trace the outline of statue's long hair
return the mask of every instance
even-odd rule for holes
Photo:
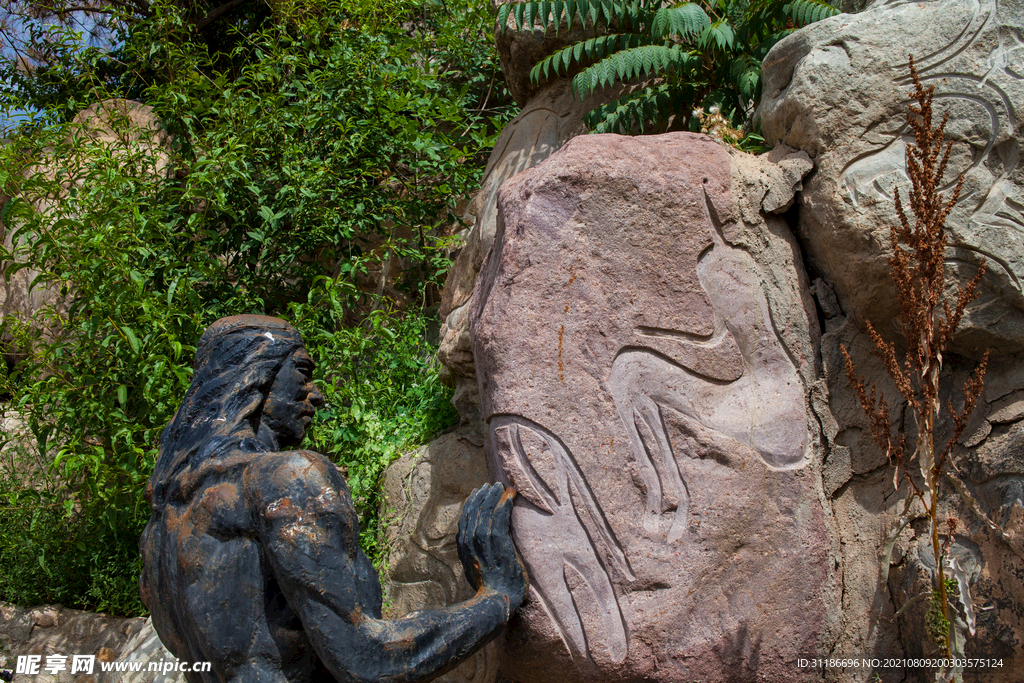
[[[162,434],[159,457],[145,494],[152,505],[152,515],[139,541],[144,566],[140,578],[140,595],[152,613],[153,623],[163,643],[181,660],[210,660],[208,644],[196,639],[198,616],[186,597],[195,578],[188,563],[201,555],[202,540],[192,535],[193,526],[181,523],[198,492],[220,482],[236,480],[249,462],[267,449],[257,438],[265,401],[281,366],[303,342],[297,331],[284,320],[252,315],[223,318],[209,327],[198,344],[192,381],[180,407]]]
[[[184,502],[208,475],[242,466],[255,454],[267,450],[256,438],[266,397],[282,365],[302,343],[299,333],[285,321],[264,316],[246,315],[220,319],[207,329],[197,347],[193,378],[182,404],[162,434],[159,456],[147,492],[156,514],[169,502]]]

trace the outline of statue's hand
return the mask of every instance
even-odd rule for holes
[[[519,606],[525,596],[527,585],[527,579],[524,567],[516,552],[510,533],[510,521],[515,490],[510,488],[506,492],[500,483],[485,485],[472,493],[464,505],[460,520],[457,546],[467,579],[475,590],[490,589],[508,596],[510,613]]]

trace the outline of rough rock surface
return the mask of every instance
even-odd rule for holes
[[[823,303],[827,327],[821,345],[830,409],[818,413],[835,417],[824,424],[829,446],[821,475],[840,536],[839,557],[843,573],[843,623],[833,656],[933,657],[938,651],[924,633],[924,607],[912,608],[896,620],[895,612],[914,596],[929,589],[929,570],[934,568],[926,519],[916,520],[897,537],[888,569],[880,565],[881,549],[902,510],[905,489],[898,494],[893,490],[893,472],[883,452],[871,442],[869,424],[848,384],[839,345],[847,346],[860,372],[891,400],[898,395],[862,327],[844,316],[834,304]],[[966,642],[967,657],[1002,659],[1003,667],[965,673],[965,681],[1008,683],[1019,680],[1024,641],[1024,513],[1024,462],[1021,457],[1024,426],[1018,403],[1024,394],[1024,369],[1019,361],[990,365],[986,389],[960,445],[954,450],[954,461],[983,512],[1006,532],[1005,539],[988,527],[972,508],[946,485],[939,518],[954,517],[960,521],[949,551],[967,571],[972,599],[978,611],[977,633]],[[942,380],[943,386],[960,387],[975,364],[951,355]],[[894,683],[926,674],[898,669],[881,669],[835,680],[869,681],[876,672],[884,683]],[[814,288],[821,301],[828,302],[831,290],[819,280]],[[914,434],[910,415],[901,426],[909,434]],[[888,570],[887,585],[879,585],[880,570]],[[902,403],[895,403],[895,415],[903,412]]]
[[[176,663],[178,659],[166,649],[155,630],[151,618],[146,618],[142,626],[122,648],[117,661],[141,664],[141,672],[118,672],[101,675],[98,683],[185,683],[186,679],[183,673],[169,670],[165,673],[163,668],[167,668],[167,663]],[[161,669],[158,673],[148,671],[148,665],[161,662]]]
[[[490,481],[482,451],[482,437],[462,431],[443,435],[413,454],[407,454],[390,466],[385,474],[382,488],[387,525],[386,539],[390,549],[386,587],[389,617],[398,617],[415,610],[447,606],[471,598],[472,593],[456,551],[456,534],[463,504],[474,489]],[[493,683],[497,672],[497,642],[492,642],[454,670],[436,679],[443,683]]]
[[[978,615],[978,634],[967,641],[967,656],[1002,658],[1002,668],[967,672],[966,680],[1015,681],[1024,662],[1024,471],[1021,449],[1024,426],[1024,365],[1020,357],[1024,335],[1024,303],[1020,283],[1024,262],[1020,238],[1024,228],[1024,171],[1019,164],[1021,115],[1024,110],[1024,45],[1021,40],[1024,6],[1019,0],[982,0],[978,2],[876,2],[862,14],[832,18],[797,32],[777,45],[765,60],[762,130],[768,140],[780,140],[813,155],[816,167],[799,198],[799,239],[819,277],[813,287],[825,328],[820,347],[827,403],[817,410],[828,445],[821,477],[840,536],[843,623],[833,656],[934,656],[937,652],[924,633],[922,607],[893,620],[895,612],[927,587],[932,560],[924,520],[915,521],[897,537],[889,567],[880,566],[880,549],[894,528],[904,497],[893,491],[893,471],[870,437],[869,425],[845,377],[839,344],[847,346],[861,374],[878,386],[894,405],[893,416],[903,415],[903,407],[863,328],[868,319],[888,336],[898,339],[892,283],[886,262],[889,224],[894,220],[893,186],[906,195],[905,149],[910,137],[905,121],[909,83],[906,55],[913,53],[924,86],[935,86],[937,114],[950,113],[947,135],[954,143],[950,177],[965,172],[964,197],[948,220],[954,246],[947,253],[947,275],[961,281],[974,275],[979,255],[989,265],[981,298],[970,307],[955,349],[969,357],[992,348],[985,393],[953,457],[980,510],[1003,528],[1005,536],[991,529],[970,505],[947,488],[939,515],[960,520],[949,551],[966,569]],[[950,352],[945,359],[943,386],[960,387],[975,361]],[[882,668],[832,680],[906,680],[926,673]],[[909,415],[895,424],[912,436],[915,427]],[[888,585],[879,585],[879,575],[888,571]]]
[[[814,268],[832,285],[843,309],[861,323],[869,319],[885,334],[895,334],[896,309],[888,269],[888,227],[895,218],[892,201],[894,186],[906,197],[905,147],[913,135],[906,123],[907,94],[911,91],[907,54],[913,54],[924,87],[934,86],[936,115],[951,114],[946,136],[954,142],[948,177],[951,185],[962,171],[966,178],[962,199],[949,218],[953,247],[948,255],[951,272],[969,280],[983,257],[988,265],[982,297],[969,308],[958,347],[969,352],[986,346],[1004,352],[1024,350],[1024,251],[1019,248],[1024,226],[1024,166],[1020,161],[1020,131],[1024,118],[1024,45],[1021,38],[1024,4],[1021,0],[936,0],[929,2],[876,2],[865,12],[830,18],[794,33],[776,45],[765,59],[763,97],[758,114],[765,138],[807,151],[817,164],[801,195],[799,235]]]
[[[480,189],[473,199],[466,213],[466,222],[471,226],[466,233],[466,244],[457,256],[446,280],[440,311],[443,320],[438,358],[456,385],[456,405],[465,423],[478,422],[477,384],[468,324],[468,302],[475,286],[483,259],[492,246],[497,228],[497,200],[499,188],[507,180],[522,171],[535,166],[559,149],[569,140],[586,132],[583,118],[588,111],[611,98],[619,96],[620,91],[615,89],[596,93],[582,101],[575,99],[568,88],[568,79],[556,79],[536,91],[520,112],[502,131],[489,158]]]
[[[543,84],[535,84],[530,81],[529,74],[535,64],[552,53],[584,37],[584,33],[578,23],[569,31],[563,21],[557,35],[554,30],[542,31],[539,27],[534,31],[516,31],[513,19],[509,17],[507,31],[495,24],[495,42],[502,71],[511,94],[517,103],[525,106],[537,92],[543,88]],[[501,5],[515,3],[518,0],[491,0],[491,4],[496,12]]]
[[[59,605],[47,605],[31,608],[23,608],[0,602],[0,659],[6,656],[9,661],[0,664],[0,668],[14,669],[17,655],[43,655],[41,664],[46,665],[46,655],[63,655],[68,657],[66,664],[70,663],[72,654],[95,655],[96,663],[93,676],[71,675],[69,664],[64,671],[44,672],[35,676],[15,675],[13,683],[70,683],[77,680],[84,683],[86,678],[102,682],[110,679],[100,675],[98,662],[115,662],[124,659],[131,644],[144,629],[148,619],[117,617],[65,608]],[[153,681],[152,676],[145,679],[136,679],[139,683]]]
[[[480,190],[474,197],[466,213],[473,225],[467,246],[461,252],[446,285],[442,305],[442,315],[446,315],[469,300],[482,259],[493,243],[496,230],[497,198],[500,186],[508,179],[524,170],[535,166],[556,151],[570,139],[586,132],[582,117],[598,103],[592,100],[581,102],[573,97],[565,80],[559,79],[545,86],[503,129],[489,157]]]
[[[470,318],[491,466],[521,493],[513,517],[514,535],[531,577],[530,598],[511,623],[504,647],[503,674],[516,681],[637,680],[799,680],[795,658],[828,649],[835,620],[836,584],[831,572],[833,551],[816,468],[821,439],[809,399],[813,391],[816,325],[800,270],[800,252],[781,220],[763,218],[762,205],[784,208],[809,165],[806,155],[790,156],[785,165],[736,158],[705,136],[679,133],[652,137],[589,136],[576,138],[539,166],[504,184],[499,199],[498,235],[472,300]]]

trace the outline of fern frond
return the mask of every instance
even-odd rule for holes
[[[785,10],[788,15],[799,28],[829,17],[837,15],[842,12],[823,0],[795,0],[786,6]]]
[[[747,101],[755,99],[761,81],[762,63],[749,55],[741,55],[733,61],[730,67],[730,75],[737,91]]]
[[[510,23],[515,31],[533,31],[539,28],[546,31],[552,25],[556,34],[560,30],[563,20],[570,29],[575,21],[579,21],[584,30],[595,27],[600,21],[608,25],[617,25],[626,22],[633,26],[644,24],[654,8],[661,3],[657,0],[532,0],[525,2],[519,2],[504,4],[498,7],[497,22],[502,32],[507,31]]]
[[[599,88],[610,87],[616,80],[628,81],[653,73],[692,68],[693,64],[699,61],[699,57],[691,54],[678,45],[642,45],[619,50],[583,70],[572,79],[572,91],[580,100]]]
[[[678,99],[666,85],[644,88],[595,109],[588,113],[584,122],[593,133],[613,133],[628,134],[638,127],[641,133],[645,127],[666,119],[678,109]]]
[[[730,51],[735,47],[736,36],[732,27],[726,20],[721,20],[710,25],[702,31],[697,43],[703,49],[716,48],[724,53]]]
[[[684,40],[697,38],[703,31],[711,25],[710,18],[700,5],[689,2],[679,6],[659,9],[654,15],[650,25],[650,34],[652,38],[659,39],[677,36]]]
[[[578,42],[557,51],[538,63],[531,69],[530,76],[531,82],[535,84],[539,83],[542,77],[548,79],[553,69],[555,75],[561,75],[567,73],[573,65],[602,58],[619,50],[640,46],[648,42],[647,37],[635,34],[611,34]]]

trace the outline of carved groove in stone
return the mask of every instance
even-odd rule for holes
[[[612,363],[608,384],[621,419],[629,436],[645,495],[643,530],[650,538],[662,538],[669,544],[679,543],[687,534],[689,491],[679,459],[690,455],[673,452],[661,408],[670,408],[694,424],[756,452],[768,466],[779,469],[799,468],[806,461],[807,431],[802,384],[792,358],[776,330],[750,255],[725,243],[708,206],[707,221],[714,248],[703,253],[697,265],[698,278],[714,310],[714,338],[731,341],[741,359],[742,374],[728,381],[715,381],[696,368],[663,353],[667,348],[624,347]],[[681,347],[703,343],[682,332],[677,337],[662,329],[658,337],[671,339]]]
[[[963,31],[950,43],[917,60],[917,67],[923,86],[935,86],[936,105],[941,113],[944,100],[958,101],[960,108],[972,102],[980,108],[977,116],[959,118],[973,121],[982,135],[971,140],[973,149],[969,165],[949,169],[942,191],[948,191],[955,185],[960,172],[969,174],[989,161],[996,143],[1001,138],[1013,137],[1016,118],[1012,99],[1002,85],[1024,78],[1024,43],[1019,29],[999,26],[995,31],[997,40],[987,59],[987,70],[982,74],[947,68],[951,61],[981,41],[998,15],[999,3],[994,0],[976,3]],[[840,186],[856,210],[864,200],[892,202],[894,187],[906,188],[910,184],[906,174],[905,147],[912,138],[909,127],[905,126],[880,148],[860,155],[849,161],[840,174]],[[1001,231],[1019,235],[1024,229],[1024,205],[1014,191],[1014,184],[1008,179],[1014,175],[1018,165],[1017,155],[1013,153],[990,186],[981,188],[981,193],[963,197],[962,201],[974,202],[976,207],[967,222],[969,232]],[[1023,293],[1019,280],[1005,260],[993,254],[983,254],[989,263],[1000,271],[1000,279],[1015,288],[1019,298]],[[902,89],[910,86],[906,63],[894,68],[894,82]]]
[[[497,415],[491,421],[492,440],[505,473],[520,494],[531,506],[517,505],[514,514],[513,534],[542,534],[546,549],[544,558],[523,557],[529,568],[531,592],[551,618],[574,661],[581,670],[595,670],[588,642],[588,627],[580,613],[574,592],[585,586],[597,604],[603,634],[590,634],[589,641],[603,643],[609,660],[615,663],[623,662],[628,653],[628,637],[624,619],[609,571],[617,573],[626,581],[635,581],[635,576],[615,535],[573,455],[557,437],[544,428],[521,416]],[[543,461],[552,467],[544,467],[554,476],[546,482],[532,463]],[[571,589],[566,566],[583,581]],[[530,453],[527,441],[541,442],[540,452]],[[520,547],[530,547],[534,544],[520,543]]]

